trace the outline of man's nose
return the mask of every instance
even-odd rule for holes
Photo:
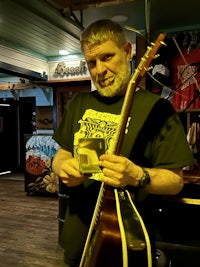
[[[104,62],[103,62],[99,60],[96,62],[96,70],[98,74],[101,74],[105,72],[106,68]]]

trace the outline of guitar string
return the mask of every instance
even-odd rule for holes
[[[94,227],[97,222],[97,217],[98,217],[100,212],[100,208],[102,203],[103,196],[105,192],[105,184],[102,182],[99,192],[97,200],[94,211],[92,219],[88,233],[84,248],[81,259],[79,266],[79,267],[83,267],[84,265],[85,257],[88,250],[89,244],[90,241],[93,233]]]

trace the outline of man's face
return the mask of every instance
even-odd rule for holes
[[[128,43],[125,44],[124,47],[119,48],[113,41],[109,40],[101,44],[92,46],[84,45],[84,53],[85,57],[92,80],[99,93],[103,96],[107,97],[111,97],[124,94],[125,89],[126,91],[127,84],[130,78],[130,67],[131,49],[131,45]]]

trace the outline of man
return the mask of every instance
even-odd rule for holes
[[[120,156],[110,153],[114,140],[124,98],[131,75],[131,45],[126,39],[122,28],[117,24],[109,20],[100,20],[90,25],[81,35],[81,47],[93,82],[97,90],[92,92],[78,94],[70,103],[59,126],[54,135],[54,139],[58,142],[61,147],[54,158],[53,163],[54,172],[58,175],[69,189],[70,198],[66,213],[66,218],[62,235],[62,240],[65,251],[64,266],[78,266],[83,250],[94,207],[99,190],[99,180],[115,188],[122,188],[128,186],[134,189],[136,204],[140,210],[151,236],[152,224],[149,220],[149,204],[153,201],[148,201],[149,197],[156,195],[175,194],[179,193],[183,187],[182,168],[193,164],[193,157],[186,140],[184,131],[178,116],[169,102],[141,88],[137,88],[129,117],[129,121],[121,150]],[[99,162],[102,172],[90,174],[79,173],[78,144],[80,138],[103,138],[105,142],[106,153],[100,156]],[[139,266],[145,266],[142,262]]]

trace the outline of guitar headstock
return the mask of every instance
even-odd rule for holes
[[[149,45],[147,48],[147,50],[143,57],[142,57],[140,62],[137,68],[138,69],[140,73],[140,77],[143,77],[148,70],[150,65],[153,60],[154,59],[160,55],[156,55],[156,54],[158,50],[161,46],[162,45],[167,45],[164,42],[164,41],[166,34],[161,33],[153,44],[152,42],[150,47]]]

